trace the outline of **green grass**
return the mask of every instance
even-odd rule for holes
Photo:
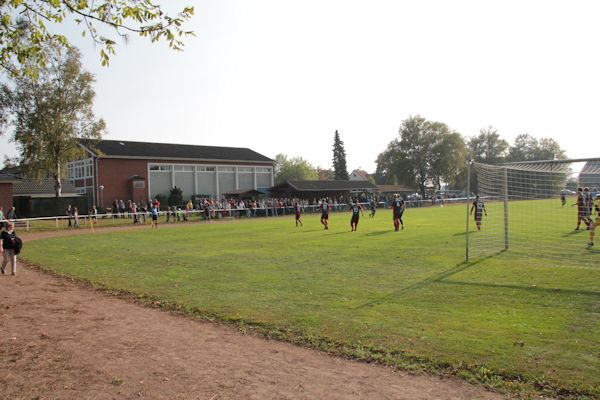
[[[566,398],[600,398],[600,252],[584,250],[587,232],[572,236],[575,210],[548,202],[511,203],[511,222],[513,229],[511,251],[497,253],[504,243],[499,218],[502,204],[489,204],[483,231],[470,234],[473,243],[485,249],[469,264],[464,264],[465,206],[406,210],[404,231],[393,232],[390,211],[379,211],[374,219],[362,217],[357,232],[350,232],[349,214],[332,214],[330,231],[323,231],[316,215],[303,215],[304,227],[296,228],[292,217],[233,221],[210,224],[182,224],[178,227],[89,234],[27,242],[23,257],[45,269],[85,280],[102,287],[127,292],[150,302],[159,301],[164,306],[206,318],[236,323],[267,335],[348,356],[413,370],[449,374],[520,394],[543,393]],[[516,231],[520,224],[539,228],[537,210],[552,209],[553,220],[546,219],[542,235],[536,230]],[[533,236],[544,243],[546,250],[535,244]]]

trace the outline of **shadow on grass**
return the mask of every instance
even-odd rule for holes
[[[589,233],[589,231],[585,229],[575,230],[575,229],[567,233],[562,235],[562,237],[568,237],[582,233]]]
[[[365,235],[367,236],[377,236],[392,233],[390,232],[394,232],[391,230],[386,230],[384,231],[380,231],[370,232]]]
[[[474,282],[458,281],[446,280],[439,283],[453,285],[482,287],[495,288],[515,289],[519,290],[540,292],[553,293],[578,294],[588,295],[593,296],[600,296],[600,292],[584,290],[569,289],[555,288],[548,288],[533,286],[514,285],[508,284],[500,284],[488,283]]]
[[[356,310],[366,307],[373,306],[377,304],[382,303],[390,299],[398,297],[412,290],[420,288],[432,283],[440,282],[442,280],[448,277],[465,270],[486,260],[495,257],[506,250],[501,251],[473,262],[463,262],[447,270],[434,275],[421,281],[398,290],[389,294],[365,303],[353,308]]]

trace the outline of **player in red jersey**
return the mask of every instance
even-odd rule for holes
[[[322,213],[320,222],[324,225],[325,230],[329,229],[328,226],[328,221],[329,211],[331,207],[328,203],[326,198],[323,198],[321,204],[320,203],[321,215]]]
[[[395,232],[399,230],[401,225],[401,229],[405,229],[404,228],[402,217],[404,211],[405,205],[403,198],[398,194],[394,194],[392,204],[391,206],[393,211],[393,220]]]
[[[364,217],[363,209],[361,205],[359,204],[357,200],[355,200],[354,203],[350,209],[352,213],[351,222],[351,231],[356,231],[359,220],[359,214],[362,214]]]
[[[296,202],[294,206],[295,214],[295,220],[296,226],[297,228],[299,223],[301,227],[303,225],[301,221],[301,215],[303,211],[303,210],[299,202]]]
[[[583,188],[579,187],[577,190],[577,199],[576,203],[572,204],[572,206],[577,206],[577,212],[578,210],[577,219],[577,224],[575,230],[579,230],[581,221],[584,221],[589,230],[590,222],[588,216],[588,209],[586,203],[586,197],[583,192]]]

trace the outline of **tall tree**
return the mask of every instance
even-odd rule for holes
[[[420,116],[411,116],[402,123],[399,133],[399,138],[392,141],[384,152],[377,157],[377,176],[384,176],[387,183],[400,183],[417,186],[422,195],[426,195],[427,187],[440,188],[442,182],[449,182],[460,170],[465,161],[466,147],[462,138],[458,133],[451,131],[446,124],[429,121]]]
[[[57,197],[61,195],[61,179],[67,162],[81,154],[79,143],[81,139],[100,139],[105,127],[103,119],[96,120],[93,110],[93,102],[95,95],[93,88],[94,76],[82,69],[79,53],[74,47],[63,53],[59,48],[54,48],[53,55],[36,80],[28,76],[14,77],[12,87],[4,83],[0,89],[0,104],[4,105],[9,112],[9,121],[14,129],[11,140],[16,142],[21,165],[28,176],[37,177],[50,174],[55,180],[55,193]]]
[[[285,155],[280,153],[276,155],[275,162],[276,160],[275,169],[275,181],[277,185],[288,180],[318,180],[318,173],[316,168],[307,161],[300,157],[295,157],[289,158]]]
[[[194,7],[186,7],[174,14],[167,13],[161,6],[149,0],[99,0],[95,1],[81,0],[0,0],[0,67],[15,73],[21,71],[31,76],[35,76],[48,60],[49,54],[44,50],[55,45],[65,48],[70,47],[68,38],[64,35],[52,32],[51,27],[60,30],[60,24],[70,21],[83,27],[82,36],[88,34],[99,47],[102,65],[108,65],[110,55],[115,54],[116,38],[119,37],[126,41],[130,33],[149,38],[152,43],[164,39],[172,49],[181,50],[183,45],[182,38],[194,33],[183,29],[183,24],[193,16]],[[26,65],[25,69],[19,69],[18,65]],[[109,38],[111,29],[114,33],[113,38]]]
[[[499,164],[503,162],[507,156],[509,145],[507,141],[501,138],[496,129],[491,126],[481,129],[479,135],[471,138],[468,143],[469,152],[472,159],[474,161],[490,164]]]
[[[349,175],[347,170],[346,155],[343,142],[340,138],[338,131],[336,130],[334,135],[333,154],[333,158],[334,180],[349,180]]]
[[[555,140],[550,138],[543,138],[539,140],[528,134],[522,134],[515,137],[514,145],[509,148],[508,161],[514,162],[523,161],[548,160],[561,159],[565,159],[566,155],[565,152]]]

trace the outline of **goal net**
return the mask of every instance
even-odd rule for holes
[[[477,187],[471,190],[480,200],[479,208],[481,212],[480,230],[476,221],[477,207],[476,199],[472,197],[469,202],[469,212],[467,224],[467,259],[471,261],[496,254],[505,250],[528,257],[532,263],[549,264],[560,264],[566,262],[573,264],[596,262],[600,261],[600,227],[596,229],[597,243],[592,250],[586,249],[589,238],[588,223],[597,217],[590,204],[600,192],[600,159],[527,162],[495,165],[473,163],[477,179]],[[578,187],[589,189],[583,192],[583,208],[580,199],[578,204]]]

